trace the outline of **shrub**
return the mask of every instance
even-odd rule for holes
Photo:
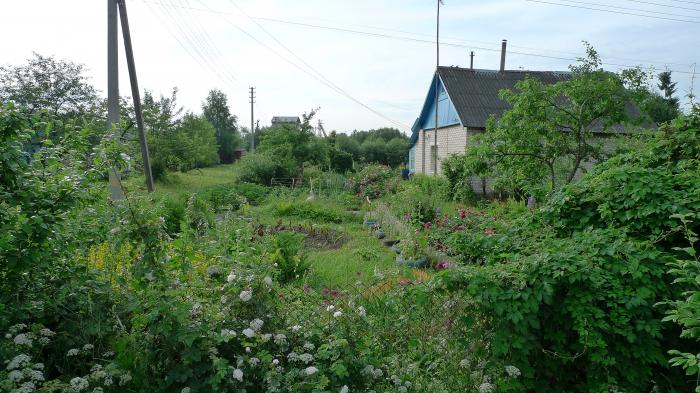
[[[239,161],[237,171],[238,176],[237,181],[245,183],[252,183],[262,185],[270,185],[273,178],[286,178],[295,176],[295,166],[294,162],[262,153],[256,153],[247,155]]]
[[[277,269],[279,273],[279,279],[281,283],[287,283],[304,276],[309,267],[306,257],[302,252],[304,242],[303,235],[292,232],[283,231],[278,233],[275,237],[272,243],[273,252],[271,260],[274,264],[277,264]]]
[[[186,208],[187,202],[185,198],[181,197],[163,197],[160,203],[162,207],[165,228],[166,232],[172,236],[180,232],[182,223],[186,222]]]
[[[467,164],[468,157],[463,154],[452,154],[441,162],[442,173],[447,180],[448,193],[452,200],[463,202],[473,201],[477,198],[472,186],[472,181],[474,174]]]
[[[212,187],[200,193],[200,196],[205,199],[216,209],[222,209],[237,210],[247,202],[245,197],[238,193],[238,186],[231,184],[225,184]]]
[[[269,189],[267,187],[252,183],[240,183],[236,185],[236,191],[245,198],[252,205],[258,205],[262,203],[269,193]]]
[[[398,176],[392,172],[390,168],[386,166],[372,164],[364,167],[352,177],[352,189],[355,194],[362,198],[366,198],[375,199],[393,191],[399,181]]]
[[[277,215],[285,217],[295,217],[306,220],[328,223],[340,223],[355,220],[357,222],[358,218],[347,212],[337,208],[329,206],[323,206],[317,202],[298,202],[292,201],[290,202],[279,202],[273,205],[273,209]]]
[[[214,211],[210,203],[204,198],[194,193],[187,201],[186,214],[186,221],[190,229],[194,230],[197,234],[202,234],[214,225],[215,220]]]

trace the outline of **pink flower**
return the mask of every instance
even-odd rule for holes
[[[431,223],[429,222],[427,222],[423,224],[423,228],[426,230],[430,230],[431,227]]]
[[[450,268],[451,266],[450,262],[446,261],[439,261],[436,265],[436,270],[441,270]]]
[[[305,283],[303,289],[304,293],[308,293],[307,294],[311,291],[311,288],[307,285],[309,284]]]
[[[466,218],[466,210],[462,208],[460,208],[459,211],[459,217],[462,219]]]

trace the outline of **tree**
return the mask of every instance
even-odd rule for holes
[[[216,132],[216,138],[218,146],[218,152],[221,162],[225,163],[229,163],[233,162],[234,156],[234,151],[238,148],[241,143],[240,132],[239,134],[236,116],[232,115],[229,110],[227,96],[222,91],[214,89],[210,91],[203,105],[203,113],[205,118],[213,125]]]
[[[178,90],[175,86],[170,97],[160,96],[159,100],[155,100],[151,92],[147,90],[144,92],[143,103],[142,102],[144,124],[147,132],[161,134],[168,132],[172,132],[179,124],[181,114],[183,109],[177,105],[177,96]]]
[[[404,137],[396,137],[389,141],[386,145],[386,154],[387,160],[386,164],[390,166],[395,167],[405,163],[407,161],[408,155],[409,145],[408,140]]]
[[[600,159],[602,155],[601,146],[595,142],[594,132],[609,132],[612,128],[633,120],[628,114],[628,106],[647,91],[644,85],[645,75],[638,69],[627,70],[617,74],[603,70],[599,56],[591,46],[586,44],[588,56],[577,65],[570,66],[572,78],[552,84],[545,84],[533,78],[528,78],[516,84],[517,91],[503,90],[500,94],[501,98],[509,103],[511,108],[498,119],[492,117],[487,124],[487,132],[476,137],[479,148],[468,154],[480,154],[482,159],[487,160],[490,175],[495,178],[495,183],[508,191],[514,192],[526,188],[531,192],[544,189],[552,190],[571,182],[584,163]],[[472,162],[473,167],[484,168]]]
[[[58,60],[53,57],[45,57],[34,53],[34,57],[28,60],[27,64],[19,66],[8,66],[0,67],[0,102],[14,101],[21,109],[33,114],[40,110],[47,110],[51,115],[62,119],[76,117],[88,113],[99,105],[99,101],[96,90],[89,82],[82,65],[63,60]]]
[[[361,144],[355,139],[345,134],[338,134],[336,137],[336,142],[335,144],[338,149],[351,155],[354,160],[359,160],[362,156],[361,148]]]
[[[366,162],[371,163],[376,163],[387,164],[387,148],[386,144],[384,140],[380,138],[370,138],[372,139],[367,139],[362,143],[361,148],[362,154]]]

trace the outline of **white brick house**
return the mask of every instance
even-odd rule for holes
[[[437,175],[441,174],[441,162],[451,154],[464,152],[470,145],[472,136],[485,131],[487,119],[492,115],[500,116],[508,108],[508,104],[498,97],[501,89],[514,89],[517,82],[528,77],[533,77],[545,83],[554,83],[568,78],[569,74],[565,72],[479,70],[454,67],[439,67],[432,81],[420,115],[412,128],[409,156],[409,170],[413,173],[433,175],[437,166]],[[472,187],[476,193],[481,194],[484,188],[490,189],[487,179],[473,178]],[[439,93],[438,98],[437,131],[435,125],[435,96],[436,76],[438,80]]]

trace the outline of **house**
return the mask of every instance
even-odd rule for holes
[[[301,124],[301,119],[297,116],[277,116],[273,117],[271,122],[273,126],[279,124],[293,124],[297,125]]]
[[[412,173],[433,174],[437,164],[437,173],[441,175],[441,161],[451,154],[464,152],[473,136],[485,131],[486,123],[491,115],[499,116],[509,108],[509,104],[498,97],[501,89],[514,89],[517,82],[529,77],[535,78],[545,83],[554,83],[569,78],[569,72],[471,69],[455,67],[439,67],[432,81],[420,115],[414,124],[410,141],[409,160],[409,169]],[[435,81],[438,77],[438,125],[436,139],[435,120]]]

